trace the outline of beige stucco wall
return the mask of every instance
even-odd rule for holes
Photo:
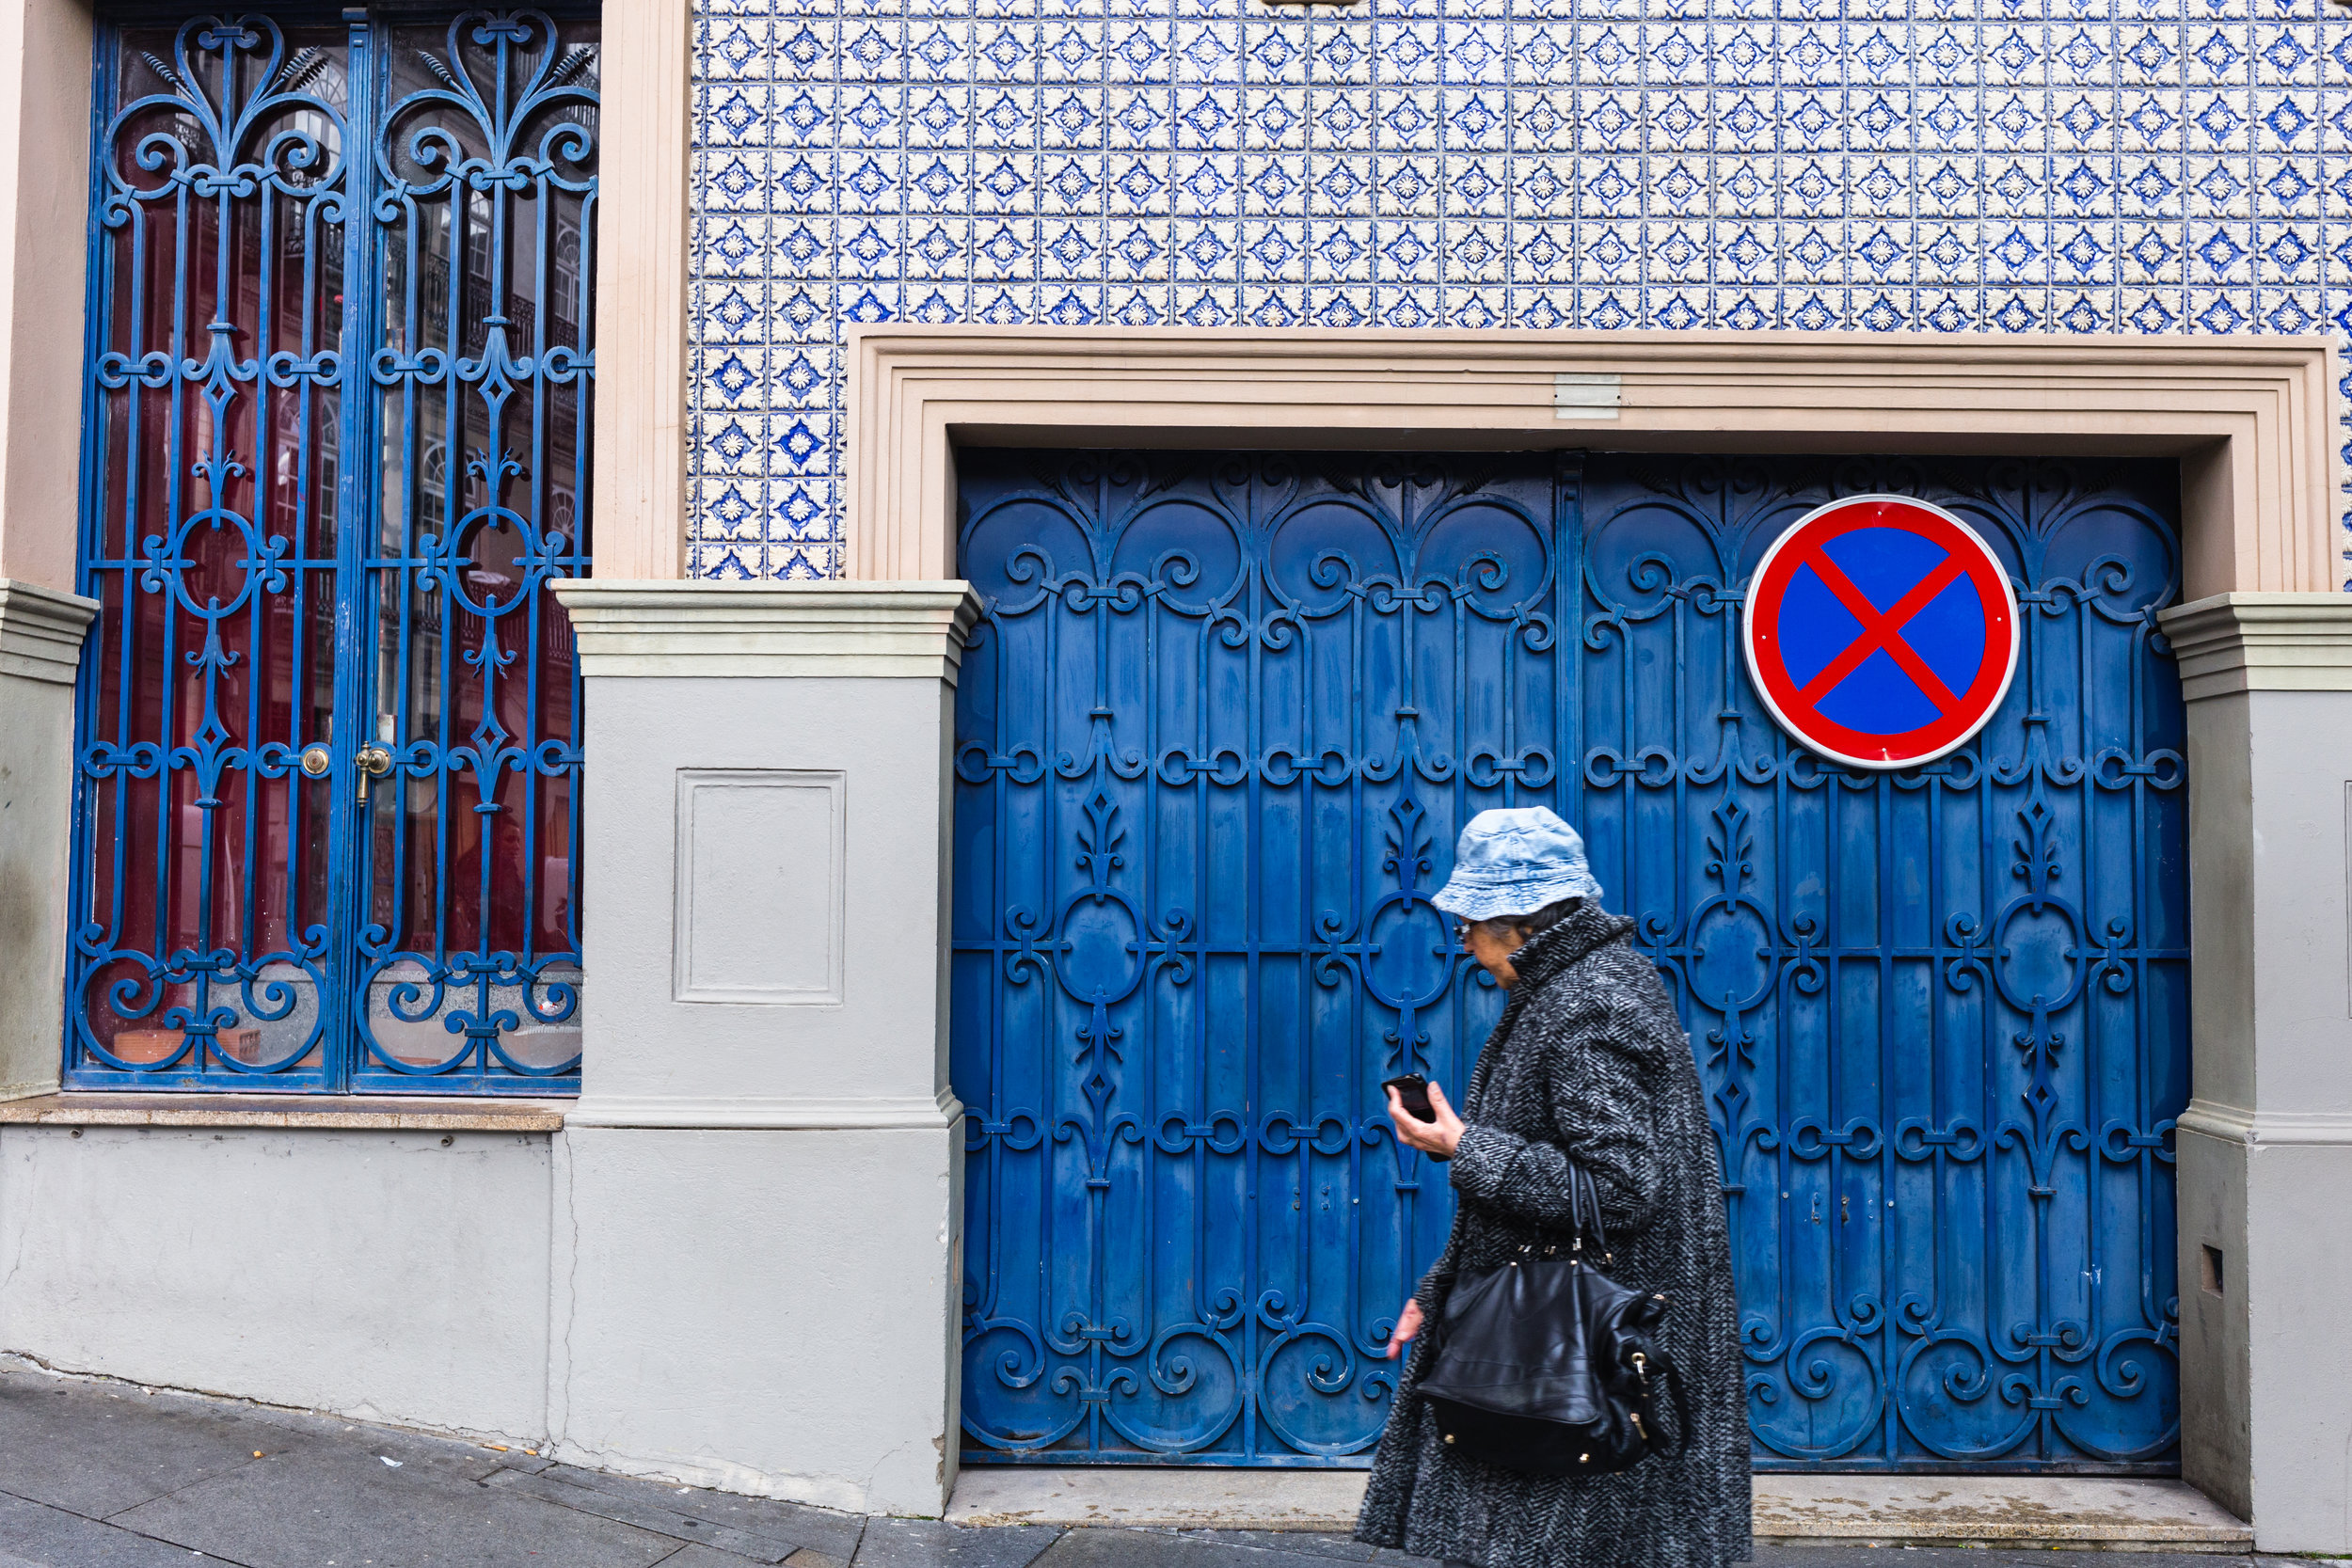
[[[593,546],[597,575],[633,578],[676,578],[684,574],[686,520],[685,417],[687,363],[689,91],[691,0],[626,0],[604,8],[597,233]]]
[[[72,784],[72,681],[88,607],[67,594],[75,579],[92,22],[86,0],[9,0],[0,6],[0,1098],[39,1092],[56,1085],[66,931],[66,851]]]
[[[86,0],[12,0],[0,7],[0,577],[68,590],[74,582],[82,369],[92,21]]]

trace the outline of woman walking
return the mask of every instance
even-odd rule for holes
[[[1507,1005],[1471,1075],[1458,1116],[1433,1084],[1431,1120],[1412,1116],[1391,1088],[1389,1108],[1400,1140],[1449,1164],[1459,1206],[1446,1247],[1402,1312],[1388,1353],[1404,1360],[1356,1532],[1365,1542],[1480,1568],[1716,1568],[1749,1557],[1749,1459],[1735,1302],[1717,1150],[1686,1038],[1654,968],[1626,940],[1634,923],[1604,912],[1577,832],[1548,809],[1484,811],[1460,834],[1455,872],[1433,902],[1454,915],[1468,951],[1510,991]],[[1614,1259],[1607,1273],[1622,1286],[1669,1298],[1662,1338],[1681,1383],[1688,1421],[1679,1451],[1653,1454],[1619,1473],[1563,1477],[1527,1474],[1470,1457],[1443,1441],[1429,1405],[1417,1397],[1455,1277],[1570,1239],[1569,1161],[1593,1179]]]

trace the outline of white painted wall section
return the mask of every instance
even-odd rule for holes
[[[0,1347],[56,1367],[535,1446],[546,1430],[552,1154],[548,1133],[517,1133],[8,1125],[0,1132]]]

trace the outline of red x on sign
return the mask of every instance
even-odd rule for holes
[[[1909,497],[1864,496],[1833,502],[1807,515],[1772,545],[1750,581],[1744,637],[1751,676],[1773,717],[1808,747],[1835,760],[1873,769],[1914,767],[1947,752],[1978,732],[2000,705],[2015,670],[2019,624],[2007,573],[1981,538],[1948,512]]]
[[[1959,562],[1950,556],[1883,615],[1817,544],[1803,556],[1801,563],[1813,570],[1863,626],[1863,633],[1806,685],[1799,697],[1811,704],[1841,682],[1877,650],[1886,651],[1940,709],[1950,710],[1959,701],[1901,637],[1901,629],[1963,572]]]

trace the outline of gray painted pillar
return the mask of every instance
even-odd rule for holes
[[[550,1414],[559,1451],[586,1463],[660,1471],[849,1510],[939,1514],[953,1481],[961,1298],[961,1113],[947,1082],[946,915],[952,799],[948,776],[955,672],[977,604],[962,582],[774,585],[586,580],[555,585],[575,626],[586,688],[584,1083],[560,1160]]]
[[[55,1091],[59,1082],[68,925],[69,849],[73,781],[72,688],[85,634],[98,606],[89,599],[0,578],[0,1101]]]
[[[2262,1551],[2352,1553],[2352,599],[2342,595],[2233,593],[2178,607],[2161,618],[2178,654],[2188,711],[2192,982],[2193,1100],[2177,1132],[2184,1472],[2188,1481],[2253,1523]]]

